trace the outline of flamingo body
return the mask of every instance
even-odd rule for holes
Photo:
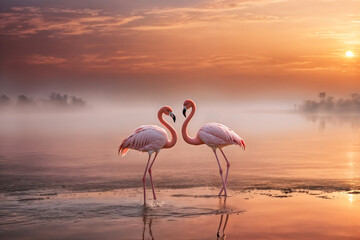
[[[146,173],[149,173],[152,189],[154,200],[156,200],[156,196],[152,176],[152,167],[158,154],[161,149],[166,148],[171,148],[176,144],[177,138],[176,132],[174,128],[167,122],[163,119],[162,114],[169,115],[175,123],[176,118],[172,111],[171,107],[167,106],[163,106],[158,112],[158,118],[161,123],[169,130],[172,138],[169,142],[166,131],[162,128],[158,126],[154,125],[145,125],[141,126],[134,131],[131,135],[123,140],[120,145],[118,149],[118,154],[125,156],[127,152],[131,149],[143,152],[148,152],[148,161],[144,173],[142,180],[143,184],[144,198],[144,205],[146,205]],[[150,165],[151,156],[155,151],[155,155]]]
[[[220,196],[224,190],[224,196],[227,196],[227,191],[226,187],[230,164],[222,148],[231,145],[238,145],[245,150],[245,144],[244,140],[240,137],[232,130],[226,126],[222,124],[218,123],[208,123],[202,126],[195,137],[190,137],[187,132],[187,127],[189,122],[195,114],[196,107],[195,102],[189,99],[184,102],[183,107],[184,105],[183,114],[186,119],[186,109],[193,108],[190,114],[184,122],[182,128],[182,135],[185,142],[192,145],[198,145],[205,144],[210,147],[211,147],[214,153],[219,167],[219,171],[223,185],[219,195]],[[216,152],[218,148],[224,157],[227,164],[227,168],[225,178],[224,180],[223,176],[223,171]]]
[[[126,155],[127,151],[131,149],[144,152],[159,152],[166,144],[168,140],[166,131],[162,128],[158,126],[154,125],[143,125],[136,129],[128,138],[124,139],[119,148],[119,154],[121,151],[121,155],[124,156]]]
[[[198,137],[207,145],[212,148],[222,148],[226,146],[233,145],[238,145],[243,148],[245,149],[245,143],[242,138],[238,136],[235,132],[223,124],[210,122],[212,123],[209,123],[205,124],[199,129],[198,133]]]

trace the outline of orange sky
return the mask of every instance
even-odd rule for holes
[[[360,1],[356,0],[335,1],[331,0],[245,0],[241,1],[223,0],[201,1],[119,1],[112,0],[100,1],[48,1],[22,0],[14,1],[6,0],[1,2],[0,23],[0,80],[1,94],[8,92],[28,92],[44,90],[59,90],[70,91],[87,87],[96,91],[100,85],[104,91],[123,91],[127,89],[134,91],[148,91],[149,87],[165,89],[191,88],[190,83],[194,87],[227,93],[249,95],[259,95],[270,92],[269,96],[287,92],[289,96],[295,92],[307,94],[325,90],[335,95],[360,91]],[[344,57],[347,50],[354,51],[354,58]]]

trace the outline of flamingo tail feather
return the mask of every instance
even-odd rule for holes
[[[125,139],[121,144],[118,149],[118,154],[122,153],[121,154],[121,155],[123,158],[130,149],[124,146],[124,144],[127,139]]]
[[[243,147],[244,151],[246,147],[245,141],[244,143],[244,140],[241,139],[241,142],[240,147]]]

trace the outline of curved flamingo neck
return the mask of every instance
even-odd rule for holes
[[[200,138],[198,136],[194,137],[190,137],[187,132],[187,126],[190,120],[191,120],[195,113],[196,107],[195,103],[191,101],[191,106],[192,110],[190,114],[186,119],[183,124],[182,129],[182,136],[185,142],[192,145],[197,145],[204,144]]]
[[[177,140],[177,135],[175,129],[166,121],[163,118],[164,109],[163,108],[159,110],[158,114],[158,118],[161,123],[170,131],[172,137],[171,141],[167,140],[167,142],[164,147],[165,148],[170,148],[174,146],[176,144]]]

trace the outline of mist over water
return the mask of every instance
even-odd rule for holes
[[[113,105],[97,104],[87,108],[70,111],[60,109],[51,111],[11,110],[3,111],[1,120],[0,159],[1,191],[6,192],[21,190],[48,189],[86,190],[117,189],[142,186],[141,179],[148,155],[131,150],[124,159],[117,155],[117,148],[121,141],[140,125],[149,124],[161,125],[157,118],[157,111],[163,105],[150,102],[144,104],[125,104]],[[350,120],[330,121],[292,113],[286,108],[287,104],[273,106],[247,103],[197,101],[197,113],[189,125],[189,135],[195,135],[200,126],[207,122],[220,122],[231,128],[245,140],[247,147],[245,152],[237,146],[231,146],[224,149],[231,164],[229,183],[229,189],[270,188],[278,189],[285,188],[319,188],[334,190],[359,188],[359,181],[357,177],[360,173],[360,151],[359,128]],[[178,134],[178,142],[174,148],[161,151],[153,167],[154,181],[159,188],[179,188],[221,186],[215,157],[208,146],[191,146],[186,144],[181,137],[181,126],[184,119],[181,113],[182,102],[170,103],[177,117],[176,124],[165,117],[175,128]],[[262,111],[250,110],[249,106]],[[221,160],[225,169],[225,161]]]
[[[185,143],[181,137],[182,115],[182,101],[178,100],[165,103],[156,101],[109,104],[102,102],[93,102],[87,100],[87,106],[82,108],[49,108],[29,107],[2,108],[0,123],[0,196],[2,202],[0,212],[0,239],[23,239],[27,236],[39,239],[69,239],[78,236],[82,239],[112,238],[116,236],[120,239],[176,239],[206,239],[245,236],[249,239],[289,237],[300,240],[303,236],[315,239],[349,236],[354,239],[358,237],[359,207],[360,141],[356,115],[345,119],[341,115],[301,114],[292,112],[291,104],[285,103],[280,104],[225,101],[197,101],[197,111],[189,126],[189,134],[194,136],[203,123],[212,121],[222,123],[236,131],[246,142],[246,152],[237,146],[228,146],[224,150],[231,164],[227,187],[229,198],[217,197],[221,184],[216,160],[210,148],[204,145],[192,146]],[[178,132],[178,142],[173,148],[161,150],[152,170],[155,189],[159,202],[151,202],[151,182],[147,178],[147,207],[143,206],[142,178],[148,155],[130,150],[124,158],[117,155],[118,145],[139,126],[145,124],[155,124],[161,126],[157,118],[157,112],[165,104],[172,106],[178,120],[174,124],[169,116],[163,116]],[[226,170],[226,163],[219,154],[222,165]],[[332,231],[323,231],[332,225]],[[344,221],[352,224],[343,225]]]

